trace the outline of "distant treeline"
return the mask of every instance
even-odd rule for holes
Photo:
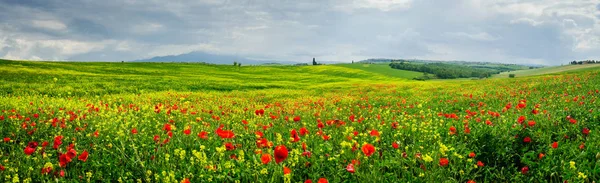
[[[438,63],[433,63],[415,64],[407,62],[400,62],[398,63],[390,63],[389,66],[395,69],[414,71],[432,74],[441,79],[468,78],[485,78],[489,77],[493,74],[498,74],[501,72],[517,70],[513,68],[494,65],[480,65],[472,66],[452,64]]]
[[[582,61],[574,61],[570,62],[571,65],[575,65],[580,64],[578,65],[585,64],[596,64],[600,63],[600,61],[590,60],[586,60]]]

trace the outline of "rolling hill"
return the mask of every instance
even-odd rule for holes
[[[535,69],[519,70],[517,71],[505,72],[495,75],[491,76],[494,78],[506,78],[511,74],[515,74],[515,77],[533,76],[538,75],[552,74],[566,72],[570,72],[583,70],[594,69],[600,69],[600,64],[586,64],[582,65],[572,65],[556,66],[539,68]]]

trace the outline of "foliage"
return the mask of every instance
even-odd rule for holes
[[[600,138],[599,107],[600,72],[596,70],[548,76],[465,81],[438,81],[416,82],[395,79],[357,69],[336,66],[242,67],[188,64],[0,62],[0,78],[3,82],[0,97],[0,161],[0,179],[4,181],[43,182],[96,182],[105,181],[144,182],[282,182],[300,182],[323,179],[333,182],[523,182],[549,181],[589,182],[599,179]]]
[[[418,64],[407,62],[400,62],[398,63],[390,63],[389,66],[395,69],[405,70],[421,72],[433,74],[438,78],[443,79],[466,78],[476,77],[481,78],[485,78],[489,77],[493,74],[498,74],[502,72],[515,70],[511,67],[497,66],[492,66],[482,65],[470,66],[453,64],[439,63],[432,63]]]

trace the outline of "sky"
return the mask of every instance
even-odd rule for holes
[[[163,0],[0,0],[0,58],[26,60],[118,61],[150,58],[155,56],[176,55],[195,51],[265,60],[310,61],[315,57],[320,60],[349,62],[371,58],[389,58],[482,61],[527,64],[560,65],[573,60],[600,59],[600,0],[383,0]]]

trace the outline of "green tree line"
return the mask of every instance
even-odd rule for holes
[[[516,70],[511,68],[506,67],[492,66],[471,66],[451,64],[439,63],[414,64],[406,62],[401,62],[399,63],[390,63],[389,66],[395,69],[406,70],[421,72],[432,74],[441,79],[467,78],[477,77],[480,78],[485,78],[489,77],[493,74],[497,74],[501,72]]]

